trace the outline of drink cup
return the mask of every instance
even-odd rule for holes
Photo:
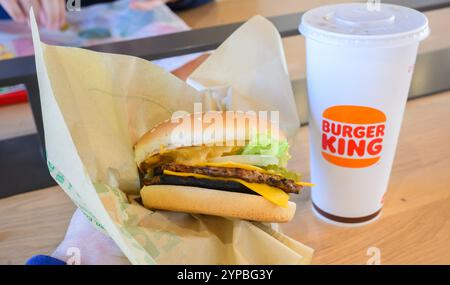
[[[303,16],[299,29],[306,38],[308,95],[310,115],[309,120],[310,139],[311,181],[316,185],[312,189],[312,202],[313,210],[322,220],[339,225],[360,225],[368,223],[378,218],[382,210],[411,81],[419,43],[429,35],[428,21],[425,15],[415,10],[395,5],[379,4],[375,7],[362,3],[352,3],[324,6],[308,11]]]

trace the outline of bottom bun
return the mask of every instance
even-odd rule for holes
[[[203,214],[228,217],[265,222],[289,222],[293,217],[296,210],[296,204],[292,202],[288,202],[288,207],[286,208],[275,205],[261,196],[257,195],[239,193],[186,186],[162,185],[143,186],[140,192],[144,206],[150,209],[156,209],[190,213]]]

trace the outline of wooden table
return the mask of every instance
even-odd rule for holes
[[[366,252],[369,247],[378,247],[381,251],[381,263],[386,264],[450,264],[450,181],[449,177],[450,169],[450,92],[440,94],[421,98],[408,102],[384,210],[381,218],[370,225],[358,228],[340,228],[323,223],[315,217],[311,210],[308,189],[296,200],[298,208],[294,221],[283,226],[285,233],[316,249],[313,264],[365,264],[368,259]],[[62,238],[70,217],[75,209],[73,204],[58,186],[0,200],[0,263],[20,264],[33,254],[51,252]],[[290,166],[308,176],[309,161],[308,152],[308,127],[303,127],[298,134],[292,153],[295,158]]]
[[[311,210],[309,190],[297,200],[298,208],[294,221],[283,227],[286,233],[317,250],[313,262],[317,264],[365,264],[369,258],[366,254],[369,247],[376,247],[381,250],[381,264],[450,264],[450,100],[450,92],[439,94],[408,101],[385,203],[381,219],[369,225],[357,228],[343,228],[329,225],[317,219]],[[292,167],[304,173],[308,173],[308,129],[303,127],[298,137],[301,146],[295,148],[293,155],[297,159]]]
[[[297,199],[298,209],[294,221],[283,226],[285,233],[316,249],[313,264],[365,264],[370,257],[365,254],[370,246],[380,248],[382,264],[429,264],[450,263],[450,169],[450,91],[440,94],[413,100],[408,103],[383,214],[380,220],[362,228],[340,228],[328,225],[315,218],[310,208],[309,189]],[[33,254],[50,254],[61,240],[75,207],[58,186],[0,200],[0,264],[22,264]],[[299,11],[324,3],[339,2],[318,0],[312,1],[285,0],[281,1],[260,0],[218,1],[195,10],[180,14],[186,22],[196,28],[244,20],[255,14],[270,16]],[[26,103],[0,109],[0,140],[35,132],[30,110]],[[450,46],[450,32],[447,19],[450,14],[450,9],[427,12],[433,32],[432,36],[420,47],[423,52]],[[302,36],[283,39],[291,78],[295,80],[304,77],[304,53]],[[308,176],[308,128],[303,127],[296,138],[291,167]]]

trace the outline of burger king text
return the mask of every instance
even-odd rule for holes
[[[359,106],[335,106],[327,109],[323,114],[322,127],[322,155],[328,161],[336,165],[344,167],[357,168],[366,167],[374,164],[379,160],[383,147],[383,141],[385,133],[385,127],[386,116],[380,111],[372,108]]]

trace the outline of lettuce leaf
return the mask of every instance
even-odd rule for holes
[[[266,134],[258,134],[252,138],[246,146],[242,149],[241,154],[246,155],[273,155],[279,159],[279,166],[285,167],[291,156],[289,153],[289,143],[285,140],[277,140]]]
[[[265,167],[262,168],[264,169],[270,173],[282,176],[282,177],[293,180],[296,182],[301,182],[301,178],[302,178],[301,174],[289,170],[284,167],[281,167],[277,165],[269,165]]]

